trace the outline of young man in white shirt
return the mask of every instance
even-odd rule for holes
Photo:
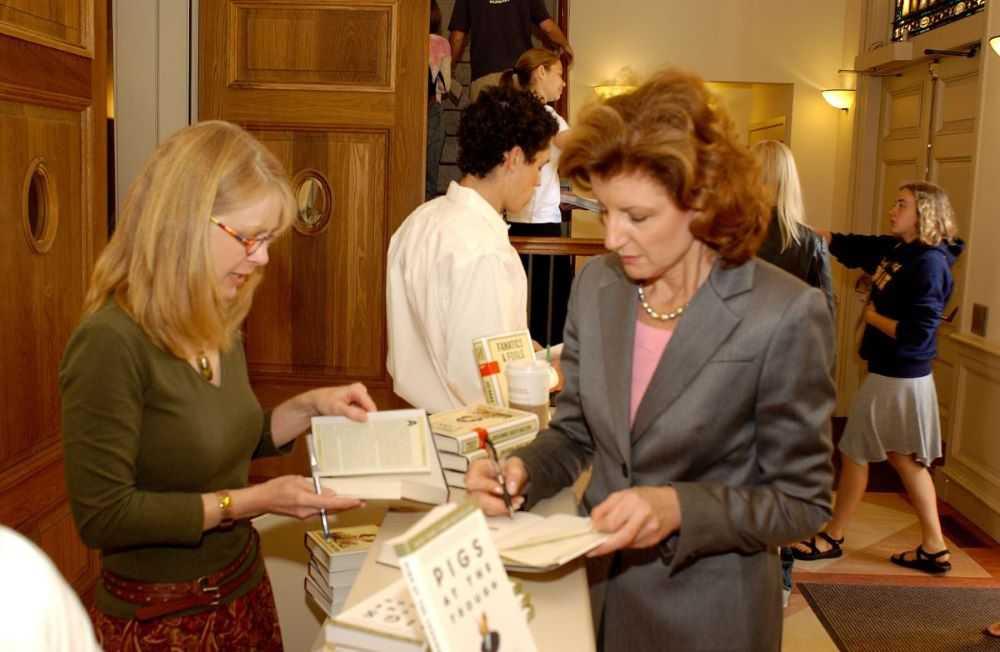
[[[504,88],[489,88],[464,111],[458,133],[460,151],[458,163],[463,178],[450,184],[447,194],[421,205],[408,217],[392,237],[388,258],[387,304],[389,344],[387,365],[394,382],[394,392],[412,405],[435,412],[485,400],[471,345],[475,338],[527,328],[527,280],[518,255],[510,243],[502,214],[521,210],[531,199],[541,170],[548,160],[548,145],[559,126],[531,92]]]

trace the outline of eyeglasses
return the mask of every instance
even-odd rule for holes
[[[251,256],[263,246],[273,240],[274,235],[269,235],[257,238],[248,238],[242,235],[213,216],[210,216],[210,221],[243,245],[247,256]]]

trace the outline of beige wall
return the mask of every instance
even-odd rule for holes
[[[995,185],[1000,178],[1000,57],[984,42],[980,117],[976,167],[971,215],[971,232],[963,235],[969,242],[966,289],[962,323],[964,332],[971,328],[972,304],[979,303],[989,307],[989,318],[986,339],[996,346],[1000,346],[1000,274],[994,253],[1000,245],[1000,212]],[[987,35],[1000,35],[1000,1],[987,4]]]
[[[119,208],[124,200],[129,186],[155,147],[172,133],[189,124],[191,97],[189,90],[196,80],[190,80],[189,40],[192,36],[189,22],[188,3],[175,0],[131,0],[113,3],[114,70],[115,88],[115,148],[116,198]],[[197,1],[191,10],[197,15]]]
[[[594,96],[589,86],[612,76],[626,64],[642,77],[671,64],[696,71],[706,79],[715,81],[793,83],[795,87],[791,144],[798,160],[809,221],[825,228],[837,224],[833,213],[835,178],[848,172],[837,168],[838,132],[846,118],[822,101],[820,90],[843,84],[837,70],[842,67],[847,0],[820,2],[790,2],[786,0],[677,0],[670,2],[643,0],[581,0],[573,4],[570,14],[569,36],[577,56],[571,73],[570,108],[571,117]]]

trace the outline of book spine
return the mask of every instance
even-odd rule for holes
[[[485,340],[476,340],[473,344],[473,353],[479,370],[485,401],[489,405],[493,406],[506,407],[506,403],[503,399],[502,389],[500,382],[500,368],[498,363],[491,358],[489,350]]]
[[[319,544],[311,538],[307,532],[304,536],[305,538],[305,545],[312,555],[329,567],[330,557],[327,551]]]
[[[537,419],[499,429],[489,433],[489,439],[493,442],[494,446],[498,446],[507,441],[533,433],[538,431],[538,426]],[[478,433],[472,432],[457,438],[460,448],[460,454],[467,454],[477,450],[480,448]]]

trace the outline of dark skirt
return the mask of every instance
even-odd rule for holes
[[[99,643],[106,652],[128,651],[133,652],[199,652],[236,651],[281,652],[283,648],[279,623],[271,585],[265,572],[259,584],[248,593],[211,611],[176,617],[169,616],[144,622],[122,619],[107,615],[92,607],[88,609]]]

